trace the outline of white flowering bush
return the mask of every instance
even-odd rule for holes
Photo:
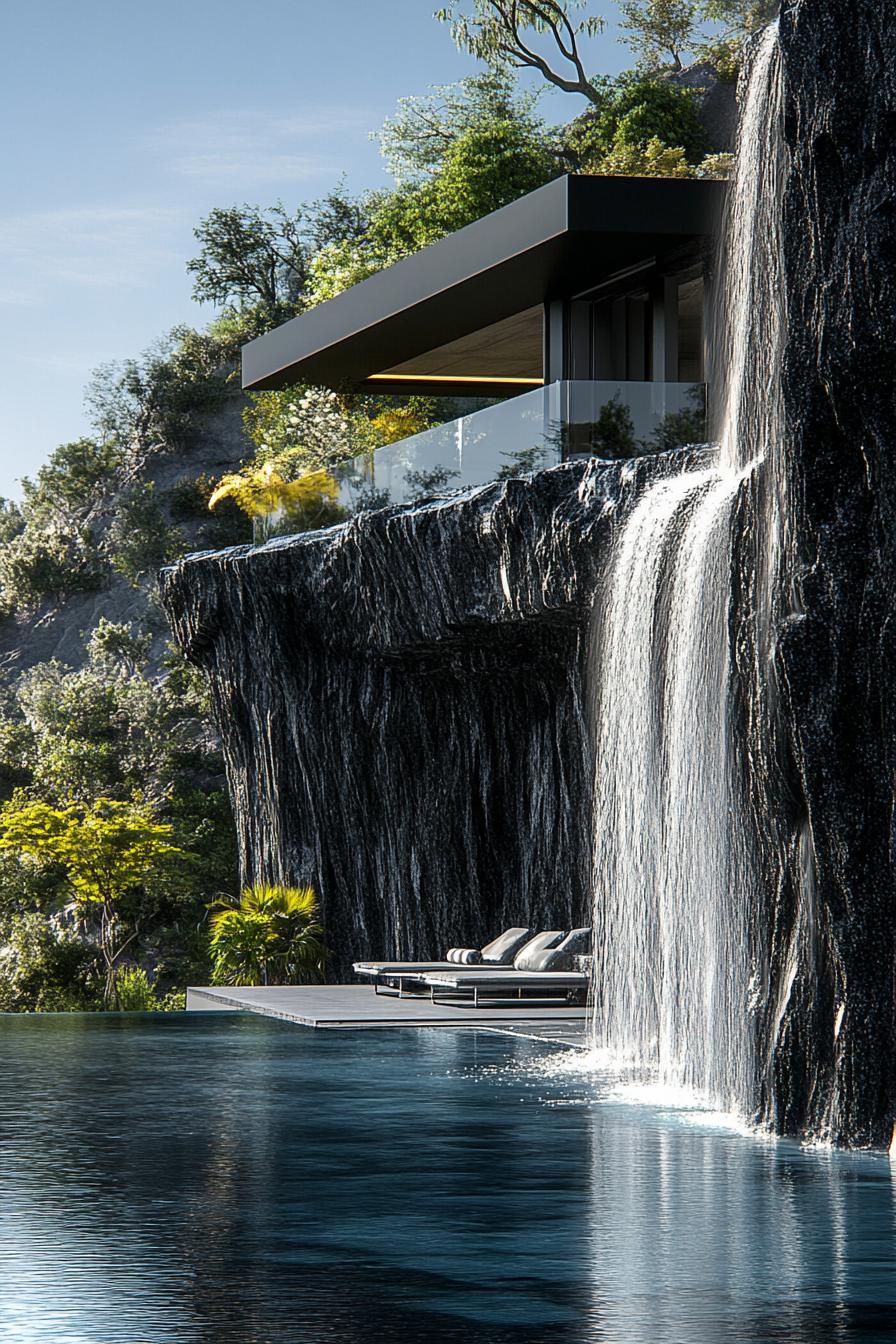
[[[325,245],[308,262],[305,299],[308,306],[315,306],[332,298],[393,263],[402,255],[372,243],[346,240]]]
[[[305,471],[331,466],[349,460],[371,447],[371,433],[367,417],[350,411],[337,393],[320,388],[293,389],[255,394],[244,418],[250,437],[256,446],[255,465],[271,466],[287,479],[293,479]]]

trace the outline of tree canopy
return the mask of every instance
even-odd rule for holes
[[[115,981],[119,958],[137,935],[137,927],[128,928],[123,908],[124,902],[154,874],[162,863],[183,853],[172,841],[173,826],[156,820],[143,803],[100,798],[87,805],[74,803],[58,808],[40,800],[17,796],[5,805],[0,816],[0,849],[37,863],[61,868],[70,887],[75,905],[97,923],[97,940],[106,970],[104,998],[107,1006],[116,1006]]]
[[[683,57],[694,45],[698,20],[698,0],[623,0],[620,4],[621,28],[627,34],[626,43],[651,66],[660,66],[669,62],[675,70],[681,70],[684,64]]]
[[[455,2],[436,11],[435,18],[451,25],[451,33],[457,45],[490,66],[536,70],[549,83],[567,92],[578,93],[593,101],[593,85],[586,72],[580,49],[581,37],[595,35],[604,29],[604,20],[596,15],[576,16],[588,8],[588,0],[473,0],[472,12],[466,15]],[[548,36],[548,49],[537,39]]]

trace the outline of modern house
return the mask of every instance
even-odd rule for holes
[[[712,245],[721,213],[724,183],[706,180],[564,176],[358,284],[348,291],[250,342],[243,350],[243,386],[251,391],[304,383],[342,390],[504,399],[443,426],[381,449],[345,475],[344,493],[371,488],[399,503],[420,493],[420,481],[467,487],[585,453],[610,457],[656,444],[666,416],[699,418],[704,399],[706,290],[711,282]]]

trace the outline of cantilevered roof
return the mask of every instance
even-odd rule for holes
[[[243,387],[258,390],[302,382],[338,388],[367,386],[370,390],[415,391],[422,385],[440,382],[457,392],[478,390],[468,375],[474,352],[486,383],[537,383],[542,380],[538,352],[542,305],[548,300],[585,293],[615,274],[669,254],[715,232],[724,184],[713,180],[564,176],[369,278],[331,300],[253,340],[243,348]]]

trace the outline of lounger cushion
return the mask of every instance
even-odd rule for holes
[[[479,949],[461,948],[449,948],[446,959],[453,963],[465,965],[479,964],[483,961],[482,953]]]
[[[559,944],[564,937],[564,932],[556,930],[540,933],[528,941],[520,950],[514,960],[513,964],[515,969],[523,971],[541,969],[533,963],[548,950]]]
[[[573,969],[573,957],[590,951],[592,931],[590,927],[584,927],[572,931],[555,946],[534,955],[528,969],[545,972],[554,971],[567,971]]]
[[[481,949],[482,964],[498,966],[509,966],[513,964],[514,958],[521,948],[531,938],[532,932],[531,928],[515,927],[507,930],[496,939]]]

